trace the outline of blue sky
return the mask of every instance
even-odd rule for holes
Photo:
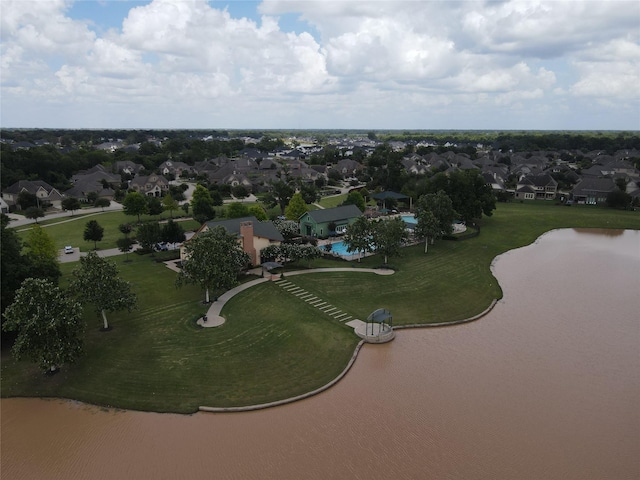
[[[278,0],[252,1],[155,0],[136,1],[4,0],[0,3],[0,127],[117,128],[288,128],[574,130],[640,130],[640,4],[636,1],[586,1],[574,0],[485,2],[481,1]]]

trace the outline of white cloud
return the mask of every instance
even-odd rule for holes
[[[0,67],[4,124],[38,107],[17,112],[3,107],[24,102],[66,102],[69,117],[94,109],[89,118],[122,122],[125,111],[127,122],[218,122],[217,126],[248,125],[357,128],[405,127],[404,122],[418,129],[426,108],[438,113],[429,119],[464,116],[467,124],[474,120],[483,126],[492,113],[509,128],[508,115],[529,111],[552,116],[553,104],[570,98],[578,119],[579,98],[595,97],[604,113],[598,118],[610,118],[624,101],[628,110],[638,109],[640,13],[635,2],[575,1],[437,2],[407,1],[336,1],[268,0],[261,3],[255,18],[234,18],[228,11],[214,8],[204,0],[155,0],[131,9],[119,28],[90,30],[91,20],[79,21],[66,17],[70,2],[58,0],[35,2],[4,0],[0,3],[2,35]],[[279,16],[293,14],[314,27],[312,33],[287,33],[280,27]],[[631,125],[640,126],[630,113],[626,121]]]

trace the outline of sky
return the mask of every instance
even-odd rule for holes
[[[535,1],[274,0],[254,1],[140,0],[0,0],[0,128],[250,129],[547,130],[640,130],[640,2],[563,0]]]

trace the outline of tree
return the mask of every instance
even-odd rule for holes
[[[157,216],[163,214],[163,206],[161,201],[158,197],[148,196],[146,198],[147,202],[148,214],[152,216]]]
[[[215,216],[215,212],[213,208],[213,202],[210,194],[207,188],[202,185],[198,184],[195,189],[192,196],[191,205],[193,216],[199,223],[203,224],[207,221],[213,219]]]
[[[400,256],[402,243],[407,239],[407,234],[405,224],[401,218],[397,217],[389,220],[381,220],[373,223],[372,234],[372,242],[376,253],[384,255],[384,265],[388,264],[388,257]]]
[[[97,250],[97,242],[102,240],[104,233],[104,228],[95,220],[90,220],[85,226],[83,237],[85,241],[94,241],[94,249]]]
[[[172,243],[179,243],[184,242],[185,238],[185,234],[184,230],[180,224],[170,219],[167,223],[162,226],[161,233],[161,237],[162,241]]]
[[[453,208],[452,202],[448,195],[441,189],[435,194],[427,194],[420,197],[416,205],[416,214],[417,224],[415,230],[416,236],[425,238],[425,253],[427,253],[428,244],[430,240],[432,244],[435,239],[440,238],[444,235],[451,235],[453,228],[452,224],[458,215]]]
[[[300,235],[300,229],[299,225],[297,221],[277,219],[273,221],[275,226],[285,239],[290,239],[296,237]]]
[[[349,193],[346,198],[342,205],[355,205],[359,208],[361,212],[364,212],[366,207],[365,201],[361,193],[357,190]]]
[[[210,303],[210,291],[226,290],[234,286],[237,282],[237,274],[250,263],[249,257],[238,243],[236,236],[228,233],[223,227],[219,226],[200,233],[185,244],[185,258],[180,272],[176,281],[176,286],[180,287],[184,284],[191,283],[198,284],[205,292],[205,302]]]
[[[41,218],[45,216],[44,210],[42,208],[36,207],[28,207],[24,212],[24,216],[29,219],[34,219],[38,224],[38,218]]]
[[[81,207],[80,201],[76,198],[72,197],[68,197],[64,199],[63,199],[61,203],[61,206],[64,211],[71,211],[71,212],[72,217],[75,211],[80,209]]]
[[[242,199],[248,197],[249,193],[247,189],[244,185],[240,184],[239,184],[232,187],[231,190],[233,197]]]
[[[132,228],[131,224],[127,223],[125,224],[120,224],[118,228],[120,232],[124,234],[126,238],[132,232]]]
[[[254,216],[257,220],[261,221],[265,221],[269,219],[263,207],[259,205],[253,205],[249,207],[249,214]]]
[[[39,203],[38,198],[35,194],[22,190],[18,195],[16,203],[20,206],[20,209],[24,211],[31,207],[39,207]]]
[[[144,251],[153,252],[154,246],[157,243],[161,241],[161,229],[158,222],[150,222],[139,226],[136,237],[138,242]]]
[[[0,248],[0,308],[3,310],[13,302],[15,293],[19,288],[24,280],[32,275],[33,266],[29,257],[23,254],[23,245],[15,230],[7,228],[9,221],[9,217],[4,214],[0,216],[1,221]]]
[[[300,192],[306,204],[312,204],[318,200],[318,190],[316,184],[312,183],[302,182],[300,186]]]
[[[77,293],[81,301],[92,304],[97,314],[102,316],[103,322],[103,332],[110,329],[107,319],[106,312],[112,312],[126,309],[130,312],[137,306],[137,297],[131,290],[131,284],[118,277],[118,271],[115,263],[100,257],[94,252],[89,252],[88,256],[80,257],[80,266],[72,272],[73,278],[69,289]]]
[[[429,189],[430,193],[435,193],[442,189],[448,196],[451,200],[454,209],[466,223],[472,223],[474,219],[480,219],[482,215],[491,216],[495,208],[496,198],[490,185],[487,185],[483,177],[475,170],[465,170],[452,173],[448,175],[441,173],[434,175],[429,182]]]
[[[53,372],[66,363],[72,363],[80,356],[83,350],[82,334],[84,327],[82,320],[82,306],[46,279],[27,278],[17,291],[13,303],[4,311],[3,331],[17,331],[17,337],[11,351],[17,360],[26,357],[37,364],[44,372]]]
[[[126,257],[125,262],[129,262],[128,255],[131,250],[133,245],[135,241],[127,237],[123,237],[118,239],[117,238],[116,244],[119,251],[126,254]]]
[[[94,207],[101,208],[103,212],[105,207],[106,208],[110,206],[110,200],[106,198],[97,198],[94,203]]]
[[[347,252],[361,252],[358,261],[360,261],[364,253],[373,251],[372,238],[372,224],[367,218],[360,216],[351,224],[347,228],[343,237],[343,241],[347,248]]]
[[[140,224],[140,215],[148,213],[148,207],[147,202],[144,196],[138,192],[134,192],[127,193],[123,201],[123,212],[127,215],[137,216],[138,222]]]
[[[226,208],[226,216],[229,218],[240,218],[245,217],[250,215],[249,208],[247,205],[237,202],[233,202],[228,204]]]
[[[285,209],[294,193],[295,193],[294,189],[286,182],[282,180],[279,180],[271,183],[269,193],[265,196],[264,200],[269,207],[279,205],[282,215],[285,215]]]
[[[28,233],[26,242],[27,250],[27,256],[30,260],[32,271],[31,276],[40,278],[44,278],[57,285],[61,274],[58,258],[58,251],[55,242],[49,234],[43,229],[39,225],[35,225]]]
[[[162,205],[164,210],[168,210],[170,213],[171,218],[173,217],[172,213],[173,211],[178,209],[179,205],[177,201],[173,198],[171,194],[169,193],[164,197],[162,201]]]
[[[288,220],[297,221],[303,214],[307,212],[308,208],[302,196],[299,192],[296,192],[291,198],[285,210],[285,215]]]
[[[618,209],[628,209],[631,205],[632,201],[632,197],[627,193],[619,189],[615,189],[608,193],[606,199],[606,203],[608,207]]]

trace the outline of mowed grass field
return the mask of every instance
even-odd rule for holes
[[[113,331],[106,333],[98,332],[101,322],[93,310],[86,309],[86,354],[77,364],[64,366],[60,373],[52,377],[43,376],[31,363],[16,361],[2,351],[2,396],[51,396],[75,399],[106,406],[153,411],[191,413],[200,405],[217,406],[235,406],[255,404],[292,397],[325,385],[343,370],[359,340],[350,328],[316,309],[271,282],[262,283],[237,295],[224,308],[222,314],[228,321],[220,328],[200,329],[194,321],[206,312],[202,292],[194,285],[176,289],[174,283],[176,274],[148,256],[130,255],[131,263],[123,263],[124,257],[114,257],[124,278],[132,282],[139,297],[139,309],[131,313],[121,312],[109,316]],[[481,236],[463,241],[438,241],[424,254],[422,245],[405,248],[402,257],[389,260],[397,271],[392,276],[383,276],[361,272],[321,273],[284,277],[357,318],[364,319],[374,309],[384,307],[392,311],[395,325],[449,321],[466,318],[484,310],[494,298],[501,298],[501,290],[489,269],[491,261],[501,252],[529,244],[547,230],[565,227],[640,229],[640,213],[581,207],[567,207],[544,204],[500,204],[492,217],[483,219]],[[348,266],[352,268],[380,266],[381,258],[375,256],[364,259],[361,264],[318,260],[311,266]],[[71,270],[78,264],[64,264],[62,285],[66,286]]]
[[[80,248],[80,251],[87,252],[94,249],[94,242],[88,242],[83,239],[85,224],[91,220],[96,220],[104,229],[103,240],[97,243],[98,250],[117,248],[116,241],[124,236],[119,230],[119,225],[129,223],[134,227],[131,236],[135,236],[135,232],[137,221],[137,216],[129,216],[120,211],[84,215],[80,214],[40,222],[40,226],[54,239],[58,250],[67,245]],[[195,230],[201,225],[194,220],[190,219],[185,221],[179,218],[174,219],[179,222],[185,231]],[[165,221],[171,217],[168,211],[161,215],[152,217],[147,215],[141,215],[141,222],[152,221]],[[16,231],[23,241],[27,240],[29,230],[34,227],[30,225],[22,227],[16,227]],[[178,213],[173,212],[174,216]]]

